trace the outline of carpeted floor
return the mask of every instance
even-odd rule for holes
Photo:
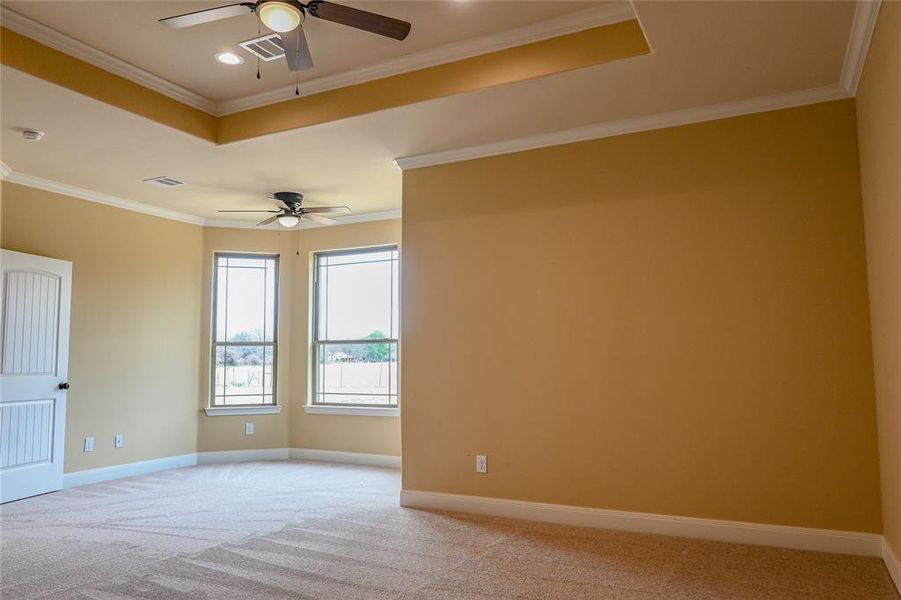
[[[398,507],[399,474],[394,470],[305,462],[272,462],[192,467],[69,490],[4,505],[1,510],[0,596],[4,599],[240,599],[263,598],[369,599],[572,598],[659,599],[824,598],[898,599],[886,570],[879,559],[787,550],[412,510]]]

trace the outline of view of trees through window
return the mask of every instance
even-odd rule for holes
[[[371,406],[397,406],[398,372],[397,368],[398,322],[398,254],[396,246],[360,250],[318,253],[315,257],[313,369],[313,404]]]
[[[275,404],[275,397],[277,345],[276,341],[277,323],[276,305],[278,278],[278,257],[267,255],[249,255],[217,253],[215,260],[214,296],[213,363],[211,405]]]

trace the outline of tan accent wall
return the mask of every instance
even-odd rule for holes
[[[653,513],[870,532],[881,532],[875,405],[854,102],[846,100],[415,170],[404,172],[403,257],[403,488]],[[488,454],[488,475],[474,474],[475,454]]]
[[[2,186],[2,248],[73,261],[73,283],[69,364],[69,390],[64,471],[69,472],[195,452],[197,443],[197,417],[195,402],[198,379],[198,345],[202,233],[198,227],[4,182]],[[83,437],[95,436],[95,452],[83,453]],[[125,434],[125,448],[114,449],[114,434]]]
[[[201,379],[198,410],[209,404],[209,380],[212,267],[213,253],[219,251],[280,253],[280,274],[279,353],[277,397],[284,410],[278,415],[227,416],[200,416],[198,451],[210,451],[291,447],[393,455],[400,455],[400,426],[398,418],[320,415],[304,414],[303,407],[307,400],[309,364],[309,308],[312,252],[395,243],[400,242],[400,220],[391,220],[304,230],[298,232],[225,228],[204,228],[202,317],[200,356]],[[255,423],[255,436],[244,436],[244,424],[250,421]]]
[[[307,414],[300,408],[308,402],[309,344],[311,339],[310,326],[310,311],[313,252],[401,243],[401,221],[396,219],[335,227],[304,230],[300,231],[300,255],[295,262],[294,295],[293,312],[304,317],[295,320],[293,338],[296,342],[296,363],[298,372],[303,374],[302,383],[293,391],[293,404],[297,408],[292,416],[291,447],[391,455],[400,456],[400,419],[395,417],[383,417]]]
[[[882,481],[882,505],[885,536],[896,556],[901,556],[901,2],[883,2],[857,96],[857,113],[861,178],[866,233],[870,299]]]

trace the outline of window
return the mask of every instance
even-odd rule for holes
[[[314,284],[312,374],[312,406],[397,407],[398,395],[398,251],[396,246],[357,250],[316,253],[314,260]]]
[[[258,405],[275,405],[277,349],[278,256],[228,253],[216,253],[214,262],[211,406]]]

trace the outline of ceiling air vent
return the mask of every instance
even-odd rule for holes
[[[147,179],[142,182],[165,188],[169,188],[178,186],[183,185],[183,182],[174,178],[165,176],[164,176]]]
[[[240,41],[239,45],[253,55],[258,57],[264,61],[269,62],[285,56],[285,52],[278,33],[275,33],[267,35],[241,42]]]

